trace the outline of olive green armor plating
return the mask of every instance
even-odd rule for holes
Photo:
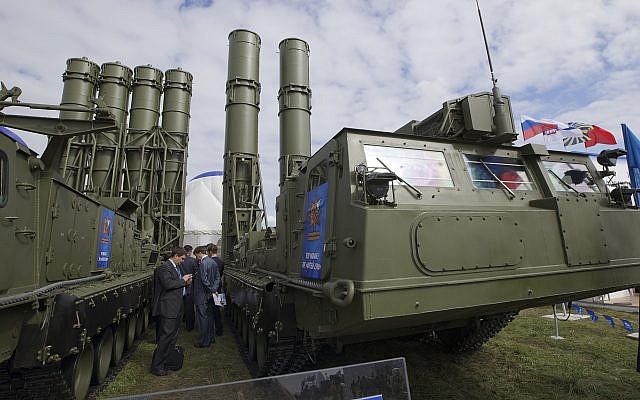
[[[640,212],[611,197],[600,172],[586,155],[549,151],[541,145],[511,146],[516,137],[509,98],[498,91],[474,94],[444,102],[441,110],[420,121],[411,121],[392,133],[345,128],[310,156],[310,91],[308,76],[309,46],[299,39],[287,39],[280,44],[280,194],[276,201],[277,227],[248,229],[235,233],[235,241],[225,243],[225,256],[230,264],[225,273],[232,318],[243,334],[250,353],[264,373],[283,372],[282,356],[293,365],[296,351],[309,350],[309,342],[324,340],[334,345],[434,332],[452,349],[469,350],[479,346],[525,308],[580,299],[640,284]],[[235,135],[251,139],[248,145],[255,151],[256,124],[237,124],[227,118],[227,131],[249,130]],[[227,158],[243,145],[236,142],[230,147],[227,135]],[[315,251],[308,250],[312,240],[321,240]],[[287,347],[291,355],[271,350]],[[225,197],[224,213],[231,211]],[[230,58],[230,76],[235,65]],[[256,57],[245,57],[247,64]]]
[[[135,73],[118,62],[102,64],[102,68],[84,58],[71,58],[63,75],[64,87],[60,106],[17,102],[20,89],[0,92],[0,107],[10,108],[25,107],[60,111],[59,119],[0,113],[0,125],[50,135],[49,143],[41,158],[16,138],[0,134],[0,229],[4,277],[0,285],[0,397],[39,398],[84,398],[91,383],[102,383],[110,367],[119,363],[125,349],[131,349],[148,325],[152,288],[153,268],[159,260],[159,251],[182,241],[185,166],[192,76],[179,68],[167,71],[165,81],[162,126],[158,126],[163,73],[150,66],[136,67]],[[131,118],[127,119],[132,86]]]

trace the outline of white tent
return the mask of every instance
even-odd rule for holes
[[[217,243],[221,236],[223,189],[222,183],[223,177],[223,172],[219,171],[211,171],[200,174],[189,181],[186,186],[185,205],[185,218],[184,245],[188,244],[194,247],[198,245],[204,245],[208,243]]]

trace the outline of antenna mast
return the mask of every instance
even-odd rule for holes
[[[488,43],[478,0],[476,0],[476,3],[481,27],[486,51],[491,75],[493,100],[494,115],[493,120],[494,130],[497,135],[502,135],[510,133],[510,116],[505,109],[505,103],[501,95],[499,87],[497,85],[497,79],[495,76],[492,64]]]

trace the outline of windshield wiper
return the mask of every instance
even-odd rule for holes
[[[574,192],[579,196],[586,197],[586,194],[580,192],[573,187],[567,183],[554,172],[553,170],[548,169],[546,170],[559,180],[561,184],[567,188],[568,188]]]
[[[494,174],[492,170],[488,167],[484,161],[480,158],[479,161],[485,168],[493,178],[496,182],[500,184],[504,190],[508,192],[510,196],[510,200],[514,199],[516,196],[514,192],[501,180]]]
[[[403,183],[414,191],[417,199],[421,199],[423,195],[422,194],[420,190],[413,186],[390,169],[387,165],[382,162],[380,158],[376,157],[376,160],[386,169],[390,172],[394,174],[399,181]]]

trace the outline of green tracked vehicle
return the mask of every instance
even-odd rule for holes
[[[160,253],[181,242],[184,198],[184,179],[192,78],[188,72],[173,68],[164,74],[151,66],[139,66],[134,71],[117,62],[98,65],[84,58],[72,58],[67,61],[61,105],[48,105],[19,102],[20,88],[7,89],[3,83],[0,95],[0,238],[3,276],[0,285],[0,398],[81,399],[87,395],[90,385],[103,383],[111,367],[120,363],[124,352],[133,348],[135,339],[142,338],[149,322],[153,272]],[[3,127],[16,128],[49,136],[49,143],[40,158],[15,134]],[[59,118],[25,116],[6,112],[20,107],[59,111]],[[162,124],[158,125],[162,92],[164,96]]]
[[[640,212],[621,196],[612,195],[602,179],[611,173],[599,170],[586,155],[547,150],[543,145],[511,146],[516,137],[509,99],[494,86],[493,92],[479,93],[444,102],[442,109],[420,121],[411,121],[394,132],[344,128],[314,154],[310,153],[310,128],[309,46],[300,39],[284,39],[280,44],[280,192],[276,204],[276,227],[265,228],[257,145],[257,122],[260,88],[258,70],[260,39],[255,33],[241,30],[230,33],[227,93],[223,222],[223,253],[226,260],[225,280],[231,318],[263,375],[296,370],[323,343],[340,350],[344,344],[396,337],[416,337],[434,332],[447,347],[456,351],[475,350],[512,320],[520,309],[580,299],[640,284]]]

